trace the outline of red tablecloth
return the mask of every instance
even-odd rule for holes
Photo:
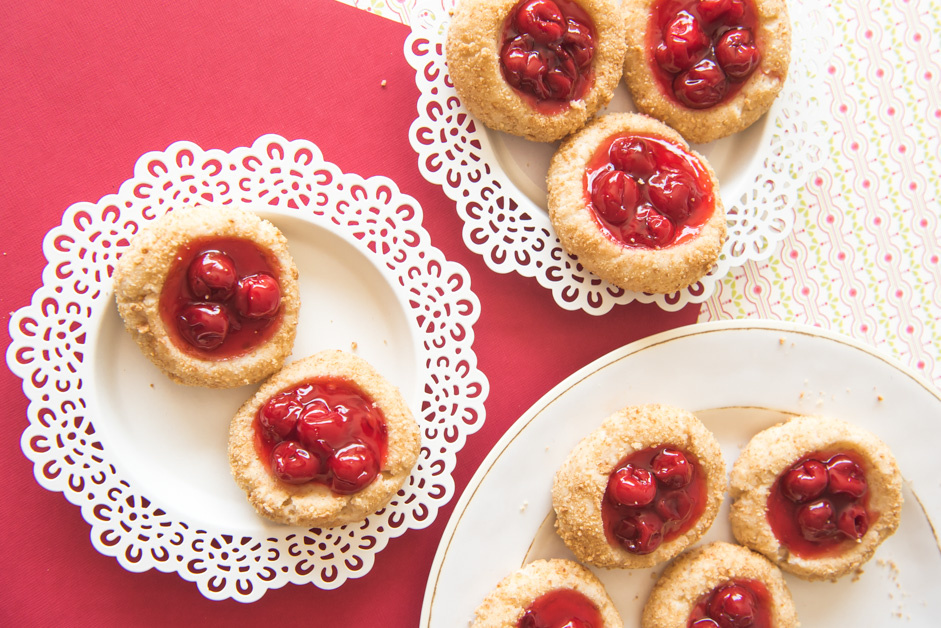
[[[670,314],[655,306],[625,305],[602,317],[563,311],[533,279],[493,273],[465,247],[453,202],[420,175],[407,135],[418,95],[413,71],[402,57],[406,26],[327,0],[276,0],[248,3],[214,0],[167,3],[153,1],[76,3],[33,0],[5,3],[0,21],[0,296],[4,321],[3,348],[9,344],[9,313],[25,305],[41,282],[43,236],[75,201],[94,202],[129,178],[138,156],[180,140],[229,151],[267,133],[310,140],[344,172],[387,176],[422,205],[433,244],[468,269],[482,308],[473,349],[491,385],[485,424],[460,453],[455,477],[458,496],[493,443],[521,413],[569,373],[619,346],[649,334],[696,321],[697,307]],[[258,603],[212,602],[175,574],[129,572],[93,549],[81,513],[60,495],[43,490],[32,477],[32,466],[20,449],[20,436],[27,423],[26,401],[17,378],[5,369],[1,372],[0,475],[4,480],[0,529],[0,626],[227,625],[291,624],[299,620],[317,626],[381,626],[410,628],[417,625],[426,579],[439,539],[457,495],[429,529],[408,532],[381,552],[371,573],[334,591],[291,585],[267,593]]]

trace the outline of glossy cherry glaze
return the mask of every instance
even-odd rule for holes
[[[761,45],[756,39],[758,19],[753,0],[660,0],[654,4],[647,31],[647,43],[653,73],[666,96],[690,109],[706,109],[731,99],[761,63]]]
[[[602,520],[608,542],[634,554],[643,555],[655,551],[662,543],[670,541],[687,532],[701,516],[706,507],[707,491],[705,475],[694,455],[671,446],[665,445],[634,452],[620,461],[610,476],[602,502]]]
[[[865,474],[865,464],[860,456],[854,452],[829,451],[812,453],[799,459],[776,479],[769,494],[767,513],[768,521],[778,541],[792,553],[803,558],[814,558],[838,554],[847,546],[859,541],[879,515],[869,510],[869,492]]]
[[[771,596],[762,582],[755,580],[733,579],[722,584],[700,598],[693,609],[687,624],[688,628],[772,628]]]
[[[603,141],[588,162],[584,182],[587,205],[607,236],[621,245],[634,248],[660,249],[685,242],[696,236],[714,212],[715,199],[710,176],[700,161],[678,145],[658,137],[626,134],[616,134]]]
[[[160,296],[159,307],[161,317],[172,341],[181,351],[202,359],[226,359],[246,354],[269,340],[279,327],[280,305],[279,265],[276,257],[249,240],[232,238],[207,238],[192,242],[181,248],[168,274]]]
[[[565,110],[571,101],[581,99],[592,85],[594,77],[592,62],[595,52],[595,38],[593,22],[586,12],[571,0],[523,0],[512,9],[504,22],[500,55],[502,73],[506,81],[535,110],[546,115],[553,115]]]
[[[332,379],[315,379],[282,391],[271,397],[257,412],[254,423],[256,451],[268,470],[280,480],[292,484],[315,482],[328,486],[335,494],[349,494],[357,492],[373,481],[384,463],[387,450],[387,434],[385,420],[380,409],[354,383]]]
[[[525,611],[517,624],[518,628],[603,628],[604,624],[600,611],[592,601],[581,593],[573,589],[556,589],[542,595],[535,599]]]

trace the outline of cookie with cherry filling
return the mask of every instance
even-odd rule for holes
[[[547,178],[549,215],[562,246],[592,273],[626,290],[651,293],[672,293],[694,284],[711,270],[720,254],[726,235],[726,218],[715,173],[707,161],[692,149],[680,135],[659,121],[641,114],[618,113],[602,116],[564,140],[552,158]]]
[[[624,78],[638,110],[662,120],[694,143],[708,142],[744,130],[767,112],[785,83],[790,60],[790,23],[785,0],[624,0],[624,8],[628,44],[625,59]]]
[[[580,561],[604,568],[647,568],[671,559],[702,537],[714,521],[726,489],[725,466],[718,442],[703,424],[689,412],[663,404],[626,407],[611,416],[577,445],[557,472],[552,491],[557,533]]]
[[[676,559],[661,574],[644,607],[642,618],[642,628],[732,628],[750,626],[782,628],[795,628],[799,625],[794,604],[781,572],[764,557],[745,548],[729,543],[718,542],[691,550]]]
[[[596,112],[609,102],[621,77],[625,46],[622,13],[614,0],[460,0],[455,9],[447,33],[446,56],[450,76],[462,102],[476,118],[490,128],[542,142],[557,140],[579,128]]]
[[[488,595],[477,609],[472,628],[553,628],[559,626],[584,626],[588,628],[622,628],[623,624],[612,602],[602,584],[590,570],[575,562],[563,559],[536,560],[504,578]],[[579,619],[581,623],[568,623]]]
[[[259,514],[276,522],[299,526],[328,528],[362,520],[385,506],[406,482],[421,450],[419,428],[399,391],[363,359],[348,353],[330,350],[293,362],[267,380],[239,410],[230,425],[228,454],[233,476]]]
[[[279,369],[293,349],[300,301],[297,283],[297,271],[283,235],[274,225],[250,212],[231,206],[177,207],[138,233],[120,257],[113,274],[116,305],[127,329],[145,355],[171,379],[186,385],[227,388],[258,382]]]
[[[784,570],[809,580],[836,579],[855,570],[872,556],[881,542],[897,530],[902,505],[901,478],[895,459],[886,445],[873,434],[849,423],[831,418],[802,416],[774,426],[755,435],[742,451],[731,472],[731,495],[733,499],[730,515],[734,536],[740,543],[767,556]]]

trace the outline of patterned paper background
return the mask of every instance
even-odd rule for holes
[[[750,263],[734,272],[701,310],[700,321],[757,317],[793,321],[838,331],[882,349],[941,387],[941,236],[939,196],[941,181],[941,23],[935,0],[894,0],[878,3],[849,0],[825,4],[834,45],[822,88],[830,101],[830,159],[802,192],[793,233],[767,263]],[[444,11],[449,0],[341,0],[349,4],[408,25]]]

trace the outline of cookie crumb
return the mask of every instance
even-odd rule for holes
[[[351,349],[352,351],[356,351],[358,347],[358,343],[354,341],[352,341],[351,344]]]
[[[524,501],[521,506],[520,508],[520,512],[523,513],[527,509],[528,505],[528,501]]]
[[[786,339],[783,337],[782,336],[779,340],[779,344],[783,346],[784,345],[786,344]]]
[[[884,401],[884,396],[880,394],[880,395],[877,396],[877,401],[880,402]]]
[[[383,89],[384,88],[387,86],[387,82],[384,78],[380,83],[380,85]]]

